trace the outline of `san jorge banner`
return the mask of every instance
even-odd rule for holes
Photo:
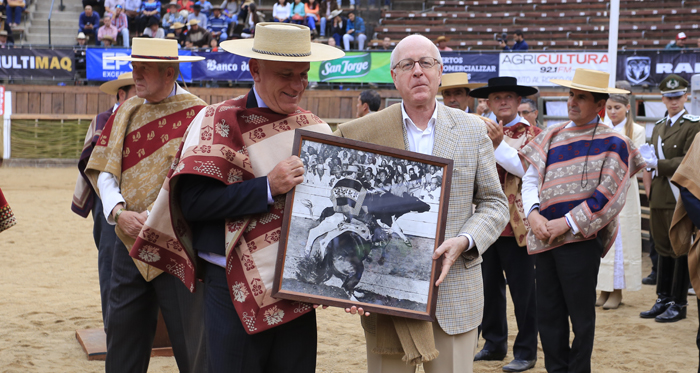
[[[516,77],[520,85],[539,86],[556,86],[549,79],[557,79],[572,80],[576,68],[584,68],[601,71],[610,72],[610,66],[608,54],[604,52],[567,52],[557,53],[553,52],[515,53],[504,52],[499,55],[499,75]]]
[[[74,57],[74,53],[72,49],[63,50],[59,49],[28,49],[2,49],[2,53],[0,53],[0,77],[18,79],[18,78],[31,79],[51,79],[64,80],[73,79],[75,74]]]
[[[390,72],[390,52],[375,52],[371,53],[363,52],[349,52],[342,58],[329,61],[315,62],[311,62],[309,74],[309,81],[316,82],[351,83],[393,83]]]

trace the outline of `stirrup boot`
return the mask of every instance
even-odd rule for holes
[[[673,282],[673,278],[675,263],[674,258],[658,255],[657,274],[657,300],[650,310],[639,313],[641,318],[654,318],[664,312],[668,308],[669,304],[672,300],[671,294]]]
[[[672,291],[673,303],[661,314],[654,319],[658,322],[662,322],[666,323],[671,322],[675,322],[686,318],[687,312],[687,290],[689,278],[689,272],[687,260],[687,256],[682,256],[675,259],[675,267]]]

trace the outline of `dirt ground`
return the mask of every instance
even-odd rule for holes
[[[104,370],[104,362],[88,361],[75,337],[75,329],[102,327],[97,269],[97,254],[92,237],[92,220],[80,218],[69,210],[77,169],[15,168],[0,168],[0,187],[16,215],[18,225],[0,234],[0,251],[4,258],[0,263],[0,372],[99,372]],[[655,299],[654,286],[644,286],[640,292],[623,292],[623,303],[618,310],[598,310],[596,336],[593,358],[593,372],[646,372],[665,373],[698,371],[698,352],[695,342],[698,326],[697,300],[691,296],[687,320],[671,324],[662,324],[639,318],[638,313],[649,308]],[[318,310],[318,329],[319,339],[317,372],[362,372],[366,370],[364,340],[358,320],[339,309]],[[149,372],[177,372],[174,358],[152,358]],[[475,362],[475,372],[500,372],[503,365],[512,359],[512,353],[502,362]],[[509,307],[510,347],[515,337],[515,320]],[[545,372],[543,355],[540,348],[537,365],[531,372]],[[649,273],[649,259],[645,258],[644,276]]]

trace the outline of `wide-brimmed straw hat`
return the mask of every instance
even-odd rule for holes
[[[528,86],[522,86],[517,84],[517,78],[513,77],[496,77],[488,79],[488,85],[480,88],[475,89],[470,92],[470,96],[477,98],[483,98],[487,99],[491,93],[500,92],[514,92],[522,97],[532,95],[537,93],[539,89]]]
[[[577,68],[575,71],[573,80],[570,81],[561,79],[550,79],[549,81],[557,85],[589,92],[613,94],[629,94],[629,91],[621,89],[609,87],[609,73],[595,70],[581,68]]]
[[[438,89],[438,92],[442,92],[443,90],[457,88],[467,88],[470,90],[476,88],[482,87],[486,85],[485,83],[468,83],[468,73],[459,72],[457,73],[451,73],[443,74],[441,80],[441,85]]]
[[[166,39],[140,38],[133,38],[132,43],[131,56],[103,57],[106,59],[111,60],[137,62],[155,62],[176,63],[202,61],[205,57],[193,56],[178,56],[178,43],[176,40]]]
[[[188,26],[197,25],[199,24],[199,20],[193,18],[194,19],[189,20],[186,25]]]
[[[87,39],[86,35],[82,32],[79,32],[76,38],[77,39]]]
[[[176,35],[175,34],[171,32],[166,35],[165,39],[176,39]]]
[[[443,41],[447,42],[451,39],[449,37],[443,36],[439,36],[435,41],[436,44]]]
[[[229,53],[262,60],[296,62],[306,62],[331,60],[343,57],[345,53],[337,48],[318,43],[311,43],[309,28],[301,25],[270,22],[256,23],[255,38],[251,39],[230,40],[222,42],[220,46]]]
[[[110,35],[104,35],[101,40],[108,40],[112,42],[114,42],[114,38]]]
[[[100,86],[100,90],[105,93],[112,95],[116,95],[119,88],[135,84],[131,71],[123,74],[119,75],[117,79],[104,83]]]
[[[342,14],[342,9],[335,9],[337,10],[333,10],[330,14],[330,19],[332,19],[341,14]]]
[[[178,29],[186,27],[184,26],[186,25],[180,22],[174,22],[171,26],[172,29]]]

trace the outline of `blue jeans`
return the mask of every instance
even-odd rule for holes
[[[314,16],[308,16],[306,17],[308,25],[308,26],[311,30],[315,30],[316,28],[316,21]]]
[[[324,17],[320,17],[320,36],[325,36],[326,30],[327,19]]]
[[[8,7],[10,6],[6,7],[7,11],[7,18],[8,22],[15,24],[20,24],[21,20],[21,16],[24,10],[24,7]]]

